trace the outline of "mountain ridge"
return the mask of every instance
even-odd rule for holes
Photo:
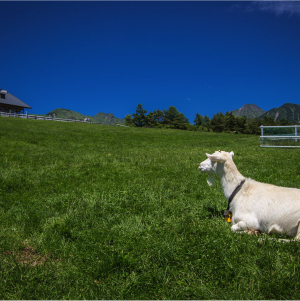
[[[75,111],[74,111],[67,109],[62,108],[58,108],[53,110],[46,114],[44,115],[46,116],[57,117],[55,118],[72,119],[83,120],[88,117],[90,121],[101,124],[106,125],[113,125],[117,123],[124,124],[125,124],[125,118],[119,118],[115,117],[113,113],[106,113],[100,112],[93,116],[88,115],[84,115]]]
[[[296,104],[288,103],[284,104],[278,108],[274,108],[266,112],[258,118],[263,119],[264,116],[268,116],[274,118],[275,121],[279,121],[284,118],[290,122],[293,123],[300,123],[300,105]]]
[[[246,116],[247,120],[248,118],[251,119],[257,117],[259,117],[266,112],[266,111],[254,104],[244,104],[242,107],[236,110],[231,111],[232,114],[239,117]]]
[[[240,117],[245,115],[248,119],[254,118],[264,119],[264,116],[268,116],[274,118],[274,121],[279,121],[283,118],[287,120],[291,123],[300,123],[300,105],[296,104],[288,103],[286,103],[281,106],[277,108],[273,108],[267,111],[265,111],[256,105],[254,104],[248,104],[244,105],[239,109],[231,111],[233,115]]]

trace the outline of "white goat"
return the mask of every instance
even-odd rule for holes
[[[209,175],[208,184],[213,185],[215,174],[219,175],[224,195],[228,202],[227,213],[230,211],[232,215],[232,225],[231,230],[235,232],[248,230],[271,234],[285,234],[289,236],[295,237],[295,240],[300,240],[300,229],[299,225],[300,219],[300,189],[281,187],[255,181],[249,178],[243,177],[237,169],[232,159],[235,153],[231,152],[217,151],[213,154],[205,154],[209,158],[200,163],[199,170]]]

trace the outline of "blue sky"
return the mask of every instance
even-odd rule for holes
[[[1,44],[0,51],[1,65],[0,86],[33,107],[28,113],[45,114],[56,108],[70,109],[86,115],[94,115],[99,112],[112,113],[119,118],[134,113],[139,102],[148,112],[174,106],[188,118],[192,124],[197,113],[211,117],[216,113],[237,109],[248,103],[253,103],[266,110],[278,107],[287,102],[300,104],[300,2],[178,1],[119,1],[69,1],[65,2],[53,1],[12,2],[0,1],[1,21],[0,30]]]

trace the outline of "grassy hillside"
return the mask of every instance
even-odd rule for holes
[[[105,125],[113,125],[116,123],[125,124],[125,118],[121,119],[120,118],[116,118],[112,113],[103,113],[101,112],[95,115],[96,116],[85,116],[75,111],[70,110],[66,109],[56,109],[44,115],[48,116],[49,115],[53,117],[55,113],[55,118],[72,119],[82,120],[88,117],[89,117],[89,120],[98,123]]]
[[[83,120],[86,116],[83,115],[77,112],[71,110],[65,109],[61,109],[59,108],[54,110],[44,115],[53,117],[55,116],[56,118],[69,119]]]
[[[259,137],[253,136],[121,127],[110,127],[98,125],[52,122],[0,117],[0,224],[0,299],[231,299],[300,299],[300,243],[294,242],[287,244],[270,241],[258,243],[258,237],[232,233],[229,225],[222,216],[227,205],[218,180],[215,186],[209,187],[206,182],[207,176],[200,173],[197,168],[207,152],[211,153],[219,149],[236,152],[234,159],[240,172],[245,176],[277,185],[300,188],[300,165],[298,149],[259,149]]]
[[[283,117],[292,123],[296,124],[300,123],[300,105],[296,104],[288,103],[285,104],[278,108],[274,108],[263,114],[260,118],[262,119],[265,115],[269,116],[273,118],[277,121],[281,120]]]

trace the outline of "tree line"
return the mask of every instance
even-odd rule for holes
[[[149,113],[144,109],[142,103],[137,105],[136,112],[131,115],[127,114],[125,118],[125,125],[129,126],[158,128],[177,129],[193,131],[213,132],[224,133],[231,133],[252,134],[261,135],[260,125],[289,125],[290,123],[284,118],[279,121],[275,121],[274,118],[265,115],[262,119],[257,118],[251,119],[247,119],[246,116],[239,117],[232,114],[232,112],[226,112],[224,115],[221,111],[217,113],[210,119],[207,115],[203,116],[198,113],[197,112],[194,120],[194,124],[190,123],[183,113],[179,113],[175,106],[171,106],[167,109],[154,111]]]

